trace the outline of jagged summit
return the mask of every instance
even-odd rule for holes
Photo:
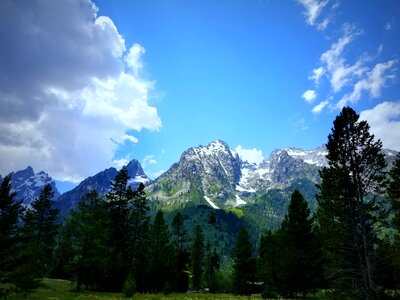
[[[116,168],[112,167],[100,172],[93,176],[89,177],[84,180],[76,187],[60,196],[57,202],[57,206],[63,211],[67,211],[75,206],[81,200],[82,196],[91,190],[95,189],[99,194],[106,194],[110,190],[111,184],[118,172]],[[130,178],[127,184],[134,189],[136,189],[140,182],[147,184],[150,180],[144,172],[140,162],[133,158],[126,166],[127,171]]]
[[[273,199],[288,199],[291,191],[296,188],[305,194],[311,203],[315,203],[315,184],[319,182],[319,170],[327,164],[327,151],[324,145],[312,150],[305,150],[293,147],[280,148],[272,151],[268,158],[260,162],[249,162],[241,159],[236,151],[232,150],[227,143],[221,140],[215,140],[205,146],[201,145],[190,148],[183,152],[179,161],[173,164],[169,170],[153,181],[148,178],[139,161],[133,159],[126,166],[130,179],[128,183],[134,190],[141,183],[145,183],[148,196],[155,206],[173,208],[199,204],[208,205],[216,209],[256,204],[266,195],[273,194]],[[112,167],[87,178],[71,191],[65,193],[58,198],[57,204],[63,211],[67,211],[78,203],[83,195],[92,189],[96,189],[102,195],[109,191],[111,183],[118,172],[116,168]],[[26,169],[13,173],[13,188],[18,191],[20,197],[25,198],[27,203],[32,202],[46,183],[50,183],[55,187],[54,181],[44,172],[34,173],[31,166]],[[389,164],[395,159],[397,151],[383,149],[383,151]]]
[[[55,181],[45,172],[41,171],[35,174],[34,170],[30,165],[26,168],[15,172],[10,173],[11,175],[12,190],[17,191],[17,199],[23,199],[24,205],[28,205],[34,201],[40,194],[45,185],[49,184],[52,186],[54,193],[54,200],[60,195],[56,187]]]

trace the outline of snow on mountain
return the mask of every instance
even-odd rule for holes
[[[291,157],[300,159],[306,163],[318,166],[318,167],[322,167],[327,165],[327,161],[326,156],[328,152],[325,147],[326,146],[322,146],[318,148],[313,150],[306,150],[295,148],[285,148],[282,150],[287,152],[286,153]]]
[[[11,182],[13,191],[17,192],[17,199],[22,199],[24,204],[28,205],[34,201],[40,194],[45,185],[49,184],[52,186],[54,193],[54,199],[57,199],[60,194],[59,193],[56,187],[55,182],[48,174],[42,171],[35,173],[32,167],[28,166],[26,169],[11,173]]]
[[[94,189],[100,194],[106,194],[110,190],[111,184],[118,172],[115,168],[112,167],[100,172],[93,176],[89,177],[84,180],[77,186],[73,189],[61,195],[56,203],[59,208],[63,211],[68,211],[72,208],[76,206],[77,204],[85,194]],[[140,183],[146,184],[151,181],[144,172],[142,166],[136,159],[130,161],[126,167],[128,172],[129,179],[127,185],[131,187],[132,189],[136,189]]]

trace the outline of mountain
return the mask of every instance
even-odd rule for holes
[[[154,207],[170,210],[198,205],[206,205],[215,209],[223,209],[235,212],[240,215],[244,215],[253,222],[259,224],[261,228],[266,226],[271,228],[279,226],[286,213],[292,191],[297,189],[305,196],[311,209],[315,211],[316,205],[315,195],[317,191],[316,184],[320,183],[319,171],[322,167],[327,166],[326,156],[328,152],[324,146],[311,150],[305,150],[297,148],[284,148],[273,151],[267,159],[258,164],[245,161],[223,141],[217,140],[207,145],[190,148],[183,153],[179,161],[172,165],[170,169],[146,187],[147,194]],[[383,150],[389,166],[398,152],[390,150]]]
[[[182,207],[188,204],[207,204],[214,208],[223,208],[236,207],[255,202],[257,198],[272,189],[283,189],[290,188],[298,182],[308,181],[313,187],[319,180],[318,169],[326,164],[326,149],[322,147],[309,151],[293,148],[286,148],[277,150],[271,153],[269,159],[257,164],[241,160],[238,154],[231,150],[225,142],[217,140],[206,146],[200,146],[188,149],[182,155],[178,163],[174,164],[169,170],[158,178],[147,187],[151,199],[161,207]]]
[[[118,172],[116,168],[112,167],[100,172],[93,176],[89,177],[84,180],[77,186],[73,189],[61,195],[55,205],[63,212],[68,212],[72,208],[79,202],[83,195],[94,189],[100,194],[106,194],[110,190],[111,184]],[[132,189],[136,189],[141,182],[146,183],[150,181],[150,180],[144,172],[142,167],[138,161],[134,159],[129,162],[126,166],[130,179],[128,183]]]
[[[54,200],[58,198],[60,194],[59,193],[56,187],[55,181],[46,173],[42,171],[35,173],[32,167],[29,165],[26,169],[11,173],[12,190],[18,193],[16,199],[22,199],[24,204],[28,205],[34,201],[40,194],[44,186],[48,184],[52,186],[54,193]]]

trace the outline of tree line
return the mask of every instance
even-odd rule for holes
[[[211,292],[231,292],[243,295],[260,292],[263,298],[288,297],[302,297],[320,290],[328,291],[333,298],[380,299],[387,295],[387,290],[400,288],[400,154],[389,172],[382,151],[382,143],[370,134],[367,122],[361,121],[353,109],[345,106],[335,120],[326,145],[328,165],[320,171],[321,182],[318,186],[317,210],[312,214],[302,194],[297,189],[292,193],[288,211],[279,229],[275,231],[266,230],[261,236],[257,246],[253,245],[247,227],[240,228],[230,260],[223,258],[218,251],[216,237],[205,239],[202,224],[198,224],[191,235],[187,232],[184,216],[178,210],[168,225],[162,211],[155,212],[152,217],[143,184],[133,191],[128,184],[129,177],[126,168],[121,169],[112,183],[110,191],[103,197],[94,190],[88,191],[62,224],[58,223],[58,210],[54,208],[52,186],[46,185],[38,198],[25,209],[11,188],[11,176],[5,176],[0,185],[0,293],[5,297],[14,290],[26,295],[37,287],[44,276],[74,280],[77,290],[118,291],[129,297],[137,292],[146,293],[199,291],[206,289]],[[211,213],[207,222],[216,229],[216,214]]]

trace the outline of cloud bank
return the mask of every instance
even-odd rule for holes
[[[139,142],[136,137],[126,134],[127,130],[159,130],[162,125],[156,108],[149,103],[151,92],[154,88],[154,82],[142,78],[144,48],[137,43],[127,48],[124,40],[110,18],[97,15],[98,9],[90,0],[29,1],[3,0],[0,12],[0,97],[0,156],[0,173],[4,174],[13,170],[24,168],[29,164],[38,170],[45,170],[58,180],[78,181],[113,164],[114,154],[119,145],[128,142],[135,143]]]
[[[374,108],[362,111],[360,114],[360,120],[366,120],[370,126],[370,130],[377,138],[381,139],[384,148],[400,151],[400,101],[395,102],[383,102],[375,106]]]

